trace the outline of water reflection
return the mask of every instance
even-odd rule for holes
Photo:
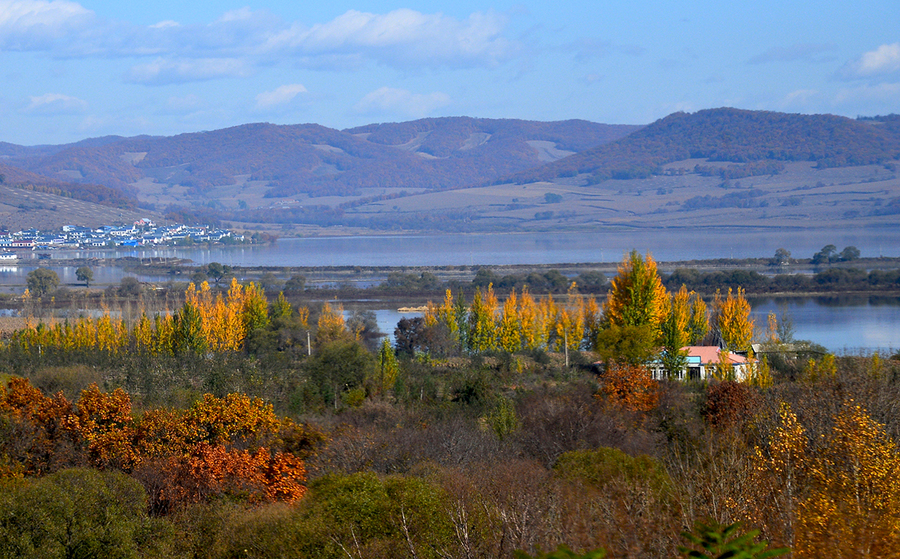
[[[405,266],[541,264],[618,261],[629,250],[650,251],[658,261],[677,261],[699,259],[771,257],[777,248],[786,248],[796,257],[810,257],[828,243],[841,247],[857,246],[864,256],[900,256],[900,228],[814,231],[759,231],[717,229],[710,230],[575,231],[509,234],[450,234],[444,235],[323,237],[282,239],[271,245],[202,248],[192,247],[168,247],[131,250],[126,252],[101,249],[74,251],[53,251],[50,258],[115,258],[125,256],[140,258],[182,258],[201,264],[216,262],[237,266]]]

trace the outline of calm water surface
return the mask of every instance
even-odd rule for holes
[[[850,245],[858,247],[864,256],[900,256],[900,228],[888,229],[786,232],[732,230],[698,231],[675,230],[501,234],[468,234],[409,236],[367,236],[282,239],[271,245],[210,248],[169,248],[122,251],[94,250],[53,252],[52,258],[119,257],[123,256],[187,258],[199,264],[214,262],[243,266],[408,266],[532,264],[599,262],[618,262],[630,250],[649,251],[659,261],[726,258],[771,257],[777,248],[786,248],[796,257],[810,257],[827,244],[835,244],[839,250]]]
[[[751,298],[751,315],[755,322],[756,330],[761,334],[765,332],[769,313],[774,312],[779,319],[789,319],[794,327],[794,339],[811,341],[821,345],[836,354],[869,354],[877,351],[883,354],[893,354],[900,349],[900,297],[792,297],[775,299],[765,298]],[[395,309],[383,309],[374,311],[381,331],[391,335],[399,320],[404,317],[422,316],[420,313],[401,313]]]

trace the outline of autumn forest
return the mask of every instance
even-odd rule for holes
[[[318,302],[303,287],[270,294],[258,283],[195,281],[174,296],[147,290],[103,299],[98,310],[73,319],[53,318],[51,294],[26,292],[20,301],[25,325],[0,338],[0,557],[22,557],[575,558],[622,557],[891,557],[900,555],[900,421],[895,411],[900,392],[900,361],[896,355],[830,355],[817,345],[795,339],[781,317],[771,314],[765,324],[754,323],[742,284],[686,273],[661,276],[652,257],[634,251],[624,257],[602,298],[575,280],[556,290],[526,279],[495,289],[504,278],[483,276],[471,292],[449,290],[428,304],[421,318],[403,318],[388,339],[365,313],[345,313],[338,301]],[[710,378],[681,380],[689,361],[685,346],[717,346],[719,359],[707,364]],[[720,287],[711,297],[692,291],[714,283]],[[738,354],[747,366],[738,370],[727,356]]]

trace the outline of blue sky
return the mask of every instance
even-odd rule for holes
[[[263,121],[284,124],[313,122],[336,128],[450,115],[547,120],[577,118],[606,123],[645,124],[678,110],[691,111],[722,106],[804,113],[831,113],[849,116],[900,113],[900,1],[863,1],[652,2],[640,0],[580,1],[415,2],[359,1],[354,3],[260,2],[242,0],[129,2],[106,0],[0,0],[0,141],[29,145],[62,143],[104,135],[169,135]]]

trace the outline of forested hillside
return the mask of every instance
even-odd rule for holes
[[[298,195],[348,195],[370,187],[428,188],[450,188],[491,181],[500,176],[543,164],[542,154],[559,152],[556,158],[618,138],[637,128],[633,126],[612,126],[579,121],[550,123],[510,120],[473,119],[460,117],[381,125],[341,131],[313,124],[293,125],[249,124],[216,131],[185,134],[164,138],[139,137],[89,145],[76,144],[49,155],[29,156],[27,151],[7,149],[15,158],[7,161],[48,177],[64,176],[79,182],[93,182],[123,189],[145,177],[159,183],[184,186],[200,194],[216,186],[235,184],[239,179],[266,182],[273,197]],[[537,149],[528,142],[551,142],[549,149]],[[405,143],[418,139],[414,146]]]
[[[695,113],[674,113],[621,140],[591,149],[534,170],[521,172],[511,178],[517,182],[526,183],[584,174],[590,175],[591,182],[613,179],[643,178],[660,173],[662,164],[683,160],[705,158],[711,161],[746,163],[765,161],[812,161],[822,168],[883,163],[900,159],[900,128],[893,117],[877,120],[857,121],[833,115],[804,115],[722,108],[699,111]],[[770,172],[771,168],[759,166],[760,174]]]
[[[124,185],[122,189],[113,188],[94,183],[78,183],[52,179],[5,164],[0,163],[0,184],[30,190],[48,193],[113,207],[124,208],[134,208],[138,205],[134,195],[134,189]]]

